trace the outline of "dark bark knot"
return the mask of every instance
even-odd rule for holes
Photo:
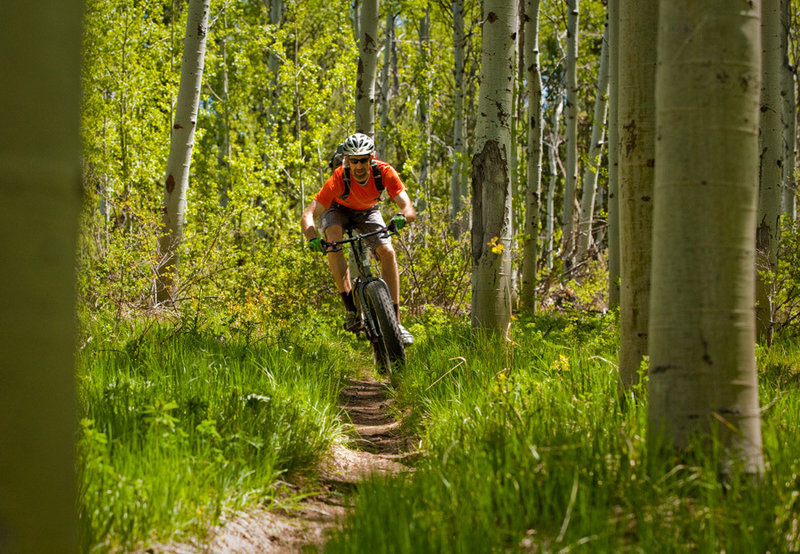
[[[638,128],[635,120],[631,120],[628,124],[624,125],[623,127],[626,133],[625,139],[624,140],[626,155],[630,155],[636,148],[638,143]]]
[[[494,12],[490,12],[487,16],[487,20],[489,23],[493,23],[497,21],[498,17],[497,16]]]
[[[205,27],[201,24],[199,24],[197,28],[197,36],[201,39],[205,37],[206,33]]]
[[[703,356],[702,358],[705,363],[710,366],[715,365],[709,353],[709,345],[707,340],[701,338],[703,349]]]
[[[651,374],[657,374],[664,373],[670,370],[674,369],[678,369],[679,366],[666,364],[667,365],[660,365],[652,367],[650,371]]]
[[[172,174],[169,174],[166,180],[165,187],[166,191],[170,194],[173,192],[175,185],[175,180]]]

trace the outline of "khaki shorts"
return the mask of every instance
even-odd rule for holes
[[[333,202],[329,208],[323,214],[321,218],[321,227],[324,233],[327,228],[332,225],[339,225],[344,229],[351,228],[355,229],[360,233],[367,233],[385,227],[385,223],[381,213],[377,205],[367,210],[355,210],[345,207]],[[391,240],[389,236],[377,234],[367,238],[365,242],[373,252],[379,245],[386,244],[391,244]]]

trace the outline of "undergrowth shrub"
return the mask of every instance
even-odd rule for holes
[[[401,274],[401,301],[414,316],[420,316],[430,308],[450,316],[462,314],[468,309],[471,299],[471,262],[468,231],[454,238],[449,225],[449,208],[446,202],[438,201],[428,205],[426,211],[420,213],[416,222],[402,231],[393,239],[398,256],[398,263]]]
[[[781,224],[781,235],[778,256],[778,266],[775,272],[765,272],[765,276],[772,282],[772,327],[775,338],[795,338],[800,336],[800,330],[797,324],[800,319],[800,222],[783,218]]]

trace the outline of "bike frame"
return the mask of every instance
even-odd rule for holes
[[[368,253],[363,243],[364,239],[378,235],[392,236],[397,231],[391,231],[386,227],[368,233],[353,235],[354,228],[346,227],[347,239],[335,242],[321,241],[325,248],[323,253],[341,251],[344,245],[350,245],[350,250],[353,257],[351,266],[355,266],[358,274],[352,280],[352,289],[357,303],[368,329],[368,335],[370,339],[381,334],[377,330],[377,325],[369,315],[369,311],[364,309],[366,302],[363,291],[367,283],[371,281],[380,281],[386,289],[387,293],[389,292],[388,286],[383,279],[372,274]]]
[[[332,242],[322,241],[325,253],[341,251],[345,245],[350,245],[351,253],[350,266],[355,266],[357,273],[352,280],[352,288],[354,301],[363,321],[366,338],[372,343],[375,352],[383,352],[385,357],[389,355],[384,346],[384,335],[377,317],[369,307],[366,291],[368,284],[373,290],[376,285],[371,284],[376,283],[385,293],[386,300],[390,302],[391,295],[387,283],[381,278],[373,275],[367,250],[362,242],[367,238],[378,235],[391,236],[398,231],[384,227],[368,233],[354,235],[354,228],[345,228],[348,238],[340,241]],[[401,345],[394,353],[404,360],[404,350]],[[394,318],[393,312],[390,317]],[[380,366],[381,362],[376,359]]]

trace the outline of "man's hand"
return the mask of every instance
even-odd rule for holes
[[[323,253],[324,251],[321,238],[317,237],[308,240],[307,245],[312,252],[316,252]]]
[[[395,214],[391,219],[387,228],[391,231],[400,230],[406,225],[407,221],[406,217],[401,214]]]

